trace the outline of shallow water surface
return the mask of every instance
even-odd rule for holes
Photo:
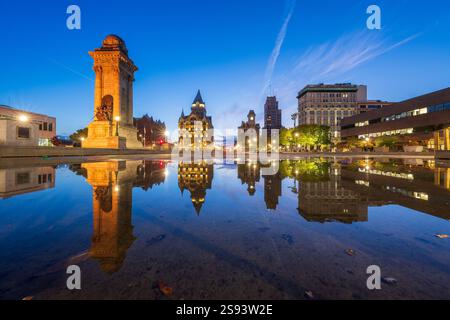
[[[450,233],[450,168],[421,160],[329,160],[312,158],[295,161],[282,161],[277,175],[264,176],[258,163],[235,164],[179,163],[162,160],[116,160],[70,164],[11,167],[0,167],[0,299],[21,299],[29,295],[36,299],[305,299],[309,290],[315,299],[450,299],[450,239],[435,237]],[[66,267],[77,264],[81,269],[81,290],[68,290],[66,286]],[[380,266],[383,279],[382,290],[367,290],[367,269],[371,265]]]

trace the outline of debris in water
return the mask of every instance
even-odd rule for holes
[[[352,256],[354,256],[356,253],[356,251],[352,249],[348,249],[345,251],[347,255]]]
[[[387,284],[391,284],[389,285],[395,284],[397,283],[397,279],[390,277],[383,277],[381,278],[382,282],[383,282]]]
[[[147,246],[148,245],[152,245],[157,243],[165,239],[166,235],[165,234],[161,234],[157,236],[152,238],[151,239],[146,241]]]
[[[305,291],[305,297],[309,298],[310,299],[314,299],[314,295],[313,295],[312,291]]]
[[[164,282],[160,281],[158,283],[159,290],[166,296],[171,296],[173,292],[173,289],[164,284]]]

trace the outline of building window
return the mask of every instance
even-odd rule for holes
[[[18,127],[17,130],[17,138],[24,139],[30,139],[30,128],[22,127]]]
[[[16,176],[16,185],[30,184],[30,173],[28,172],[23,172],[21,173],[17,173]]]
[[[38,142],[38,146],[53,146],[52,141],[51,143],[51,139],[47,139],[39,138]]]
[[[48,131],[52,132],[53,130],[53,123],[49,123],[48,126]]]
[[[43,130],[46,131],[48,130],[48,124],[49,123],[45,122],[43,124]]]

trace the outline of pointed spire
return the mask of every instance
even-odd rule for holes
[[[194,202],[193,204],[196,212],[199,217],[202,207],[203,203],[199,202]]]
[[[179,117],[185,117],[184,110],[184,108],[182,108],[181,116]]]
[[[199,104],[203,104],[203,105],[205,104],[202,98],[201,94],[200,89],[199,89],[195,98],[193,102],[193,105],[199,103]]]

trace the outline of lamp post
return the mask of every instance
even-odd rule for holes
[[[115,116],[115,118],[114,118],[116,122],[116,136],[119,136],[119,123],[121,119],[120,116]]]
[[[168,130],[166,130],[164,134],[166,138],[166,142],[168,142],[169,134],[170,134]]]

